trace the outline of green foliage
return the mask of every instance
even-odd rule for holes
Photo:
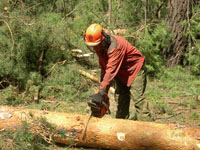
[[[73,54],[71,53],[71,49],[76,48],[81,49],[85,52],[90,52],[85,46],[83,40],[84,32],[88,25],[95,22],[100,23],[106,28],[108,28],[107,20],[108,4],[108,0],[102,0],[96,1],[90,0],[58,1],[60,0],[49,1],[51,0],[33,1],[29,0],[15,3],[11,1],[9,3],[5,2],[1,7],[7,6],[10,13],[1,14],[0,17],[8,23],[0,22],[0,72],[1,88],[5,90],[1,91],[2,104],[16,105],[25,102],[26,105],[32,102],[38,89],[41,99],[45,99],[52,96],[59,100],[64,100],[68,102],[79,100],[87,99],[88,94],[91,93],[94,86],[91,82],[85,79],[77,72],[78,68],[91,69],[97,69],[98,60],[96,56],[83,61],[79,59],[75,59]],[[152,2],[148,7],[147,26],[144,30],[139,30],[135,37],[130,35],[144,25],[144,3],[141,1],[124,1],[112,0],[112,12],[111,29],[122,28],[128,29],[125,37],[146,56],[146,61],[148,73],[151,77],[160,77],[159,72],[162,72],[164,68],[164,60],[162,56],[162,51],[166,48],[171,36],[166,28],[164,21],[158,20],[156,12],[161,4],[158,0]],[[193,67],[193,71],[198,72],[198,51],[190,51],[188,59]],[[193,19],[192,26],[195,27],[193,32],[193,37],[197,36],[195,31],[199,29],[197,23],[199,18],[197,14]],[[161,8],[161,17],[166,16],[166,2]],[[13,39],[15,44],[13,45],[8,24],[11,29]],[[190,90],[197,94],[196,88]],[[194,47],[198,49],[198,41]],[[165,84],[163,87],[168,88]]]
[[[12,83],[12,86],[19,88],[19,92],[27,91],[25,94],[34,93],[34,86],[40,89],[45,85],[41,82],[51,71],[51,67],[60,62],[67,60],[67,63],[74,62],[74,58],[71,53],[71,49],[76,48],[83,49],[86,53],[88,51],[84,44],[83,39],[84,32],[88,25],[95,22],[100,23],[107,29],[107,21],[108,1],[103,0],[101,1],[95,1],[91,0],[83,1],[78,0],[72,1],[60,1],[56,0],[52,1],[44,1],[46,0],[38,1],[31,1],[29,0],[24,2],[18,2],[14,3],[11,1],[8,3],[3,5],[8,7],[9,13],[6,13],[0,17],[8,23],[8,26],[5,22],[1,22],[0,46],[1,46],[0,57],[0,78],[4,83],[5,87],[1,86],[4,88]],[[141,14],[143,14],[143,9],[141,9],[143,3],[138,1],[134,2],[130,1],[130,5],[123,1],[119,3],[116,0],[112,2],[113,9],[118,9],[118,11],[113,11],[112,16],[116,18],[116,20],[112,22],[112,28],[120,27],[125,28],[125,27],[134,29],[136,27],[141,23]],[[156,70],[150,66],[158,66],[158,59],[156,55],[156,61],[154,65],[149,65],[150,73]],[[33,80],[31,77],[34,73],[38,78]],[[158,2],[156,1],[153,5],[157,6]],[[147,58],[152,55],[147,54]],[[12,32],[12,38],[9,36]],[[149,37],[145,38],[147,42]],[[10,25],[11,30],[8,29]],[[97,60],[93,60],[92,61],[97,62]],[[130,15],[132,14],[138,14],[136,15]],[[119,15],[121,13],[124,15]],[[125,15],[129,17],[124,17]],[[155,38],[151,40],[157,39]]]
[[[78,72],[79,67],[75,65],[68,65],[64,67],[55,67],[53,72],[51,73],[51,77],[47,78],[44,82],[45,86],[41,91],[41,95],[43,95],[44,97],[53,96],[57,96],[54,98],[59,99],[60,99],[67,102],[86,100],[88,97],[90,90],[89,90],[93,83],[90,81],[85,80],[83,76]],[[65,70],[69,70],[70,68],[70,72]]]
[[[7,150],[13,149],[14,150],[28,150],[26,149],[33,150],[43,150],[48,149],[47,145],[44,141],[40,135],[34,135],[30,132],[30,128],[28,124],[24,122],[22,126],[18,128],[14,131],[8,130],[6,130],[2,132],[1,133],[0,145],[2,149]]]
[[[7,80],[12,82],[18,85],[20,89],[24,89],[26,84],[29,77],[30,72],[36,73],[40,71],[41,75],[45,75],[48,71],[52,65],[59,61],[67,60],[70,62],[73,58],[71,57],[69,49],[73,47],[69,41],[68,35],[62,34],[65,33],[66,25],[64,21],[63,23],[59,14],[49,12],[40,14],[36,19],[31,19],[25,14],[20,14],[22,12],[14,11],[9,15],[16,15],[21,17],[9,20],[8,24],[9,23],[14,34],[13,38],[15,42],[14,49],[11,49],[12,45],[10,38],[8,27],[3,23],[0,38],[1,51],[0,53],[1,61],[0,68],[1,72],[0,73],[0,77]],[[22,17],[26,19],[22,21]]]
[[[7,6],[10,14],[2,14],[1,19],[5,20],[10,26],[15,44],[13,49],[12,41],[9,29],[5,22],[1,22],[0,39],[0,70],[1,88],[6,90],[1,91],[2,104],[17,105],[22,103],[29,104],[34,101],[34,97],[38,90],[42,100],[52,96],[59,100],[63,100],[67,102],[78,100],[88,99],[88,94],[93,92],[92,90],[95,86],[92,82],[85,79],[77,72],[78,68],[91,69],[97,69],[98,60],[96,56],[83,61],[79,59],[75,59],[73,54],[71,53],[71,49],[76,48],[81,49],[85,52],[89,52],[85,46],[83,40],[84,32],[88,25],[95,22],[100,23],[106,28],[108,28],[107,20],[108,2],[107,0],[96,1],[88,0],[61,1],[57,0],[51,1],[40,0],[33,1],[30,0],[22,2],[10,3],[5,2],[2,7]],[[148,9],[148,15],[147,26],[144,30],[140,30],[135,37],[131,37],[132,33],[144,24],[144,3],[141,1],[120,1],[114,0],[112,3],[112,9],[118,11],[112,11],[111,29],[122,28],[128,29],[125,37],[146,56],[146,62],[149,75],[153,77],[160,76],[159,72],[163,71],[164,65],[164,61],[161,51],[166,48],[171,36],[169,35],[164,22],[156,19],[156,11],[160,5],[160,1],[157,0],[152,2]],[[166,10],[166,4],[164,3],[160,10],[163,18]],[[190,58],[192,65],[192,59],[197,60],[194,56]],[[195,87],[192,91],[196,94]],[[198,68],[198,64],[197,66],[192,68]]]
[[[21,96],[23,95],[18,94],[18,88],[15,87],[11,85],[9,86],[1,92],[0,98],[1,98],[0,104],[3,105],[15,105],[20,104],[25,102]]]
[[[176,114],[173,110],[173,108],[169,106],[167,101],[166,100],[158,99],[160,100],[157,99],[153,101],[153,105],[154,109],[158,112],[157,113],[161,114],[165,114],[165,113],[169,115],[175,115]]]
[[[112,6],[114,11],[112,12],[113,22],[112,26],[116,28],[124,28],[137,26],[142,23],[143,19],[141,19],[141,16],[144,16],[144,10],[140,8],[144,5],[143,4],[142,1],[137,1],[133,2],[132,0],[125,0],[127,1],[122,1],[119,3],[115,2],[117,1],[112,2]],[[123,15],[120,15],[121,14]]]
[[[200,114],[197,112],[193,112],[191,116],[192,118],[196,119],[200,119]]]
[[[158,110],[160,112],[158,113],[164,114],[162,113],[166,113],[166,107],[167,109],[166,105],[167,107],[167,102],[163,100],[155,100],[154,109]]]
[[[191,70],[194,74],[199,75],[200,73],[200,41],[200,23],[199,25],[200,20],[199,5],[196,5],[194,9],[193,10],[193,14],[194,14],[190,20],[190,29],[186,30],[186,34],[188,38],[190,35],[191,41],[189,41],[191,45],[189,45],[187,53],[185,55],[187,59],[187,62],[189,62],[189,67],[190,65]],[[185,25],[187,29],[188,27],[188,22],[185,22]]]
[[[144,1],[135,1],[131,0],[121,1],[113,0],[112,3],[112,18],[113,18],[111,23],[113,28],[126,28],[130,29],[130,33],[137,29],[137,28],[145,23],[145,13],[144,8],[145,4]],[[162,2],[163,4],[161,8],[160,6],[161,4],[160,0],[151,0],[148,2],[152,4],[150,5],[148,5],[147,12],[147,23],[152,22],[152,20],[155,21],[158,15],[157,13],[158,8],[160,7],[160,11],[161,17],[165,17],[166,13],[166,7],[167,2]]]
[[[140,40],[137,41],[135,46],[146,56],[146,64],[149,75],[154,76],[162,70],[164,66],[164,59],[162,56],[162,50],[166,47],[168,43],[171,38],[171,36],[172,35],[168,34],[167,29],[165,25],[165,22],[161,22],[163,23],[158,24],[154,27],[155,26],[150,26],[145,29],[145,32],[141,32],[139,36]]]

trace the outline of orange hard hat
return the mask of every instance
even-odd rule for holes
[[[88,46],[95,46],[101,43],[101,42],[104,38],[103,33],[102,35],[103,27],[99,24],[92,24],[87,28],[84,39],[85,40],[85,44]]]

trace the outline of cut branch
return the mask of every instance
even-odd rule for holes
[[[11,55],[12,57],[13,53],[14,45],[15,44],[12,31],[8,23],[4,20],[0,20],[0,22],[4,22],[7,26],[9,30],[12,42]]]
[[[82,75],[88,78],[97,83],[100,83],[100,80],[94,76],[82,70],[78,70]],[[110,87],[109,91],[114,94],[115,93],[115,89],[112,87]]]
[[[86,72],[82,70],[78,70],[81,74],[82,75],[88,78],[97,83],[101,83],[100,82],[98,78],[94,76],[89,73]]]

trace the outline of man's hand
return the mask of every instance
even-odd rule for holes
[[[91,108],[91,110],[93,114],[93,116],[98,117],[103,117],[106,113],[110,113],[109,107],[110,103],[109,105],[109,99],[106,93],[102,92],[99,92],[90,96],[92,98],[91,102],[88,102],[88,104]]]
[[[90,96],[92,100],[92,102],[102,104],[103,98],[104,98],[104,94],[99,92]]]

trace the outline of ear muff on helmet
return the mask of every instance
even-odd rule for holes
[[[111,43],[110,35],[106,34],[104,30],[102,30],[102,35],[104,36],[104,40],[107,46],[108,48]]]

